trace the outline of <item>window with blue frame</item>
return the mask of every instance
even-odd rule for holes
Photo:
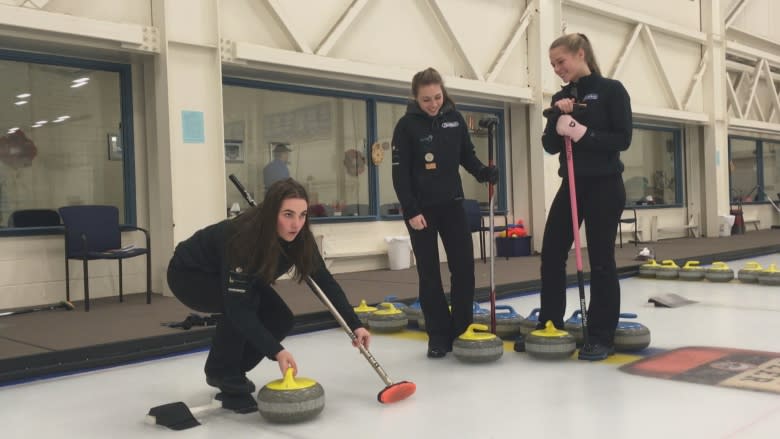
[[[626,193],[626,206],[673,206],[682,204],[682,165],[681,130],[676,128],[668,128],[645,126],[635,126],[632,133],[632,141],[628,150],[621,152],[620,157],[625,166],[623,176]]]
[[[101,204],[117,206],[124,215],[123,222],[135,223],[133,183],[132,136],[130,70],[127,65],[0,51],[0,70],[3,79],[0,83],[0,198],[0,223],[6,230],[22,232],[21,228],[28,226],[21,218],[32,218],[23,214],[24,210],[56,210],[61,206],[83,204]]]
[[[780,199],[780,143],[753,138],[737,136],[729,136],[729,168],[730,198],[732,202],[740,202],[747,203],[767,200],[767,196]]]
[[[262,199],[266,189],[276,178],[292,177],[305,185],[311,200],[310,215],[315,221],[325,219],[354,219],[397,218],[400,212],[392,182],[391,143],[394,127],[406,111],[406,103],[400,99],[302,87],[226,78],[223,89],[223,106],[225,125],[226,173],[238,175],[256,199]],[[463,110],[464,117],[473,122],[472,137],[478,158],[487,163],[487,137],[478,127],[478,120],[488,114],[500,116],[499,111]],[[465,196],[487,203],[487,187],[462,170]],[[242,204],[240,195],[228,185],[227,192],[228,209],[235,203]],[[496,196],[499,208],[505,208],[502,184]],[[503,149],[496,145],[496,163],[503,163]]]

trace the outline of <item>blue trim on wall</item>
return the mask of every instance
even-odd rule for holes
[[[120,81],[120,118],[122,126],[123,168],[125,217],[124,222],[132,225],[136,225],[136,206],[134,148],[132,92],[132,74],[130,65],[110,62],[66,57],[58,55],[31,53],[4,49],[0,49],[0,60],[78,68],[83,69],[98,70],[118,73]],[[62,234],[62,227],[38,227],[34,228],[0,228],[0,236],[25,236]]]

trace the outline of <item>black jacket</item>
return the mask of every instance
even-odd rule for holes
[[[262,304],[260,300],[263,289],[272,287],[257,276],[249,275],[227,265],[226,244],[234,232],[228,219],[199,230],[191,237],[177,245],[168,269],[185,272],[192,271],[212,273],[221,277],[223,287],[221,291],[209,291],[205,294],[219,294],[223,296],[224,315],[231,323],[256,349],[273,359],[283,348],[257,317],[257,311]],[[352,330],[362,326],[358,318],[340,286],[334,279],[317,252],[317,271],[310,276],[317,283],[345,320]],[[278,258],[277,278],[287,272],[293,265],[281,253]]]
[[[468,127],[463,117],[455,108],[453,103],[448,100],[442,107],[438,115],[434,117],[428,115],[414,102],[409,103],[406,114],[396,124],[392,141],[393,163],[392,174],[394,187],[403,211],[404,218],[409,219],[421,213],[421,208],[433,206],[464,198],[459,171],[461,165],[470,173],[476,177],[484,165],[476,156],[468,131]]]
[[[572,144],[575,176],[598,176],[620,174],[625,169],[620,159],[620,152],[628,149],[632,136],[632,113],[629,94],[619,81],[606,78],[594,73],[567,85],[552,97],[552,103],[564,98],[574,97],[578,103],[586,104],[586,109],[574,112],[573,117],[580,123],[589,127],[580,141]],[[557,134],[556,129],[557,117],[549,117],[542,138],[543,147],[550,154],[559,154],[560,167],[558,172],[561,177],[567,177],[567,169],[563,137]]]

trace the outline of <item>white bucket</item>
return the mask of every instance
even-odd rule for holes
[[[385,239],[388,245],[388,251],[389,265],[391,270],[401,270],[410,268],[411,264],[411,239],[407,236],[398,236],[394,237],[386,237]]]
[[[736,216],[732,215],[719,216],[720,223],[719,221],[719,237],[727,237],[731,236],[732,227],[735,221],[735,217]]]

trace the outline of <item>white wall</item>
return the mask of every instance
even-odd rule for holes
[[[52,0],[40,11],[25,8],[25,15],[14,10],[19,1],[0,1],[0,36],[9,37],[5,47],[127,62],[134,65],[138,224],[152,229],[155,250],[155,292],[165,289],[162,272],[175,244],[198,228],[223,217],[228,203],[225,167],[223,149],[223,122],[221,77],[223,73],[298,84],[364,90],[406,97],[412,73],[430,65],[442,72],[451,91],[461,102],[518,109],[507,128],[508,163],[512,163],[510,214],[535,218],[529,226],[540,237],[546,209],[559,183],[557,157],[539,154],[539,114],[559,84],[548,66],[546,48],[561,28],[586,33],[594,44],[603,72],[610,73],[624,56],[617,78],[624,82],[640,117],[686,128],[687,166],[700,167],[699,179],[717,182],[718,209],[702,205],[705,191],[687,193],[686,208],[654,210],[662,224],[683,224],[688,214],[698,208],[711,217],[727,206],[725,159],[719,164],[711,157],[724,153],[722,140],[717,148],[696,132],[708,123],[725,124],[705,103],[714,85],[696,81],[702,53],[711,40],[700,40],[705,5],[697,1],[582,1],[534,0],[528,32],[512,43],[527,3],[513,0],[439,0],[431,3],[413,0],[373,0],[366,3],[349,25],[329,33],[352,2],[348,0],[290,1],[268,3],[252,0],[170,0],[110,2]],[[63,283],[61,241],[56,237],[0,238],[1,271],[8,274],[0,284],[1,307],[61,300]],[[404,233],[401,222],[380,222],[316,225],[315,230],[326,235],[326,243],[358,251],[382,248],[384,236]],[[733,26],[762,35],[761,48],[777,48],[780,42],[767,17],[776,16],[776,2],[752,0]],[[203,144],[184,144],[181,133],[181,110],[203,111],[207,138]],[[107,269],[95,268],[95,296],[114,294],[116,276]],[[338,261],[334,271],[384,267],[382,257],[359,261]],[[637,37],[632,51],[622,53],[638,23],[649,27]],[[135,290],[144,273],[136,267],[129,269],[129,291]],[[775,121],[760,126],[763,132],[780,132]],[[729,10],[731,2],[716,2],[717,13]],[[690,91],[690,101],[678,108],[675,101],[682,101]],[[763,218],[770,218],[763,206],[756,206]],[[653,50],[657,50],[660,66],[652,62]],[[527,168],[523,168],[524,157],[534,157]],[[44,273],[26,268],[44,266]],[[650,213],[641,212],[643,222]]]

